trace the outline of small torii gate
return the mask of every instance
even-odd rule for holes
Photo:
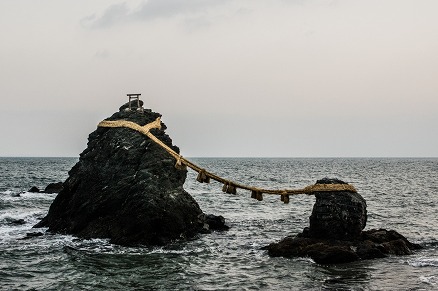
[[[141,95],[142,94],[127,94],[129,100],[128,104],[129,102],[129,110],[133,110],[131,108],[131,100],[137,100],[137,108],[141,110],[142,108],[140,104],[140,99],[139,99]]]

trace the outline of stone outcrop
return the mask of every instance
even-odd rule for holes
[[[343,240],[349,240],[358,238],[365,226],[367,218],[366,203],[362,196],[353,192],[344,191],[340,192],[315,192],[316,199],[310,219],[310,226],[308,230],[308,236],[314,238],[334,239]],[[325,178],[316,182],[318,184],[345,184],[345,182],[335,179],[329,179]]]
[[[36,193],[40,192],[40,189],[35,186],[33,186],[26,192],[32,193]]]
[[[400,234],[393,230],[388,231],[384,229],[363,231],[367,218],[366,203],[362,196],[357,193],[348,191],[340,192],[315,192],[316,199],[310,219],[310,226],[306,228],[296,236],[287,237],[276,243],[264,247],[270,256],[297,257],[311,257],[316,263],[327,264],[345,263],[363,259],[370,259],[386,257],[388,255],[410,255],[412,251],[421,247],[410,242]],[[319,184],[345,183],[336,179],[324,179],[316,181]]]
[[[58,182],[56,183],[51,183],[48,185],[46,187],[43,192],[46,193],[52,194],[54,193],[58,193],[62,191],[63,187],[63,183],[62,182]]]
[[[57,182],[55,183],[51,183],[47,185],[43,191],[41,191],[38,187],[34,186],[30,188],[27,192],[34,193],[49,193],[47,194],[60,193],[63,188],[63,183],[61,182]]]
[[[48,231],[73,235],[84,238],[109,238],[112,243],[127,245],[162,245],[177,239],[189,239],[200,233],[208,232],[210,228],[206,216],[199,207],[197,203],[183,188],[187,173],[187,169],[176,169],[174,159],[164,150],[143,134],[127,128],[98,128],[90,134],[87,148],[81,154],[78,162],[69,172],[69,176],[51,206],[47,215],[34,227],[48,227]],[[161,115],[148,109],[136,110],[137,102],[133,102],[131,111],[128,103],[106,120],[125,120],[134,122],[142,126],[156,120]],[[165,131],[166,127],[163,123],[161,129],[152,129],[151,133],[178,153],[179,151]]]

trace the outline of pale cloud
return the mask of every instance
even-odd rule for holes
[[[228,0],[223,0],[219,1],[215,0],[149,0],[147,1],[142,1],[137,7],[129,8],[126,2],[111,5],[99,16],[96,14],[83,18],[81,22],[85,27],[96,28],[107,28],[117,24],[133,21],[146,21],[155,19],[166,18],[182,15],[193,17],[193,14],[197,14],[195,18],[190,18],[187,22],[188,24],[207,25],[210,23],[205,19],[200,17],[199,14],[204,15],[210,10],[218,6],[222,6],[229,2]]]
[[[85,27],[96,28],[106,28],[111,26],[120,22],[126,21],[130,13],[130,11],[126,3],[121,3],[117,4],[114,4],[108,7],[100,17],[95,14],[83,18],[81,22]]]
[[[214,0],[150,0],[143,3],[138,11],[133,14],[137,16],[142,19],[164,18],[187,13],[193,13],[201,11],[205,13],[207,9],[213,8],[217,6],[221,6],[227,3],[229,1],[225,0],[220,1]]]

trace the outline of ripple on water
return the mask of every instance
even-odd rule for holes
[[[106,240],[83,240],[68,236],[46,234],[42,236],[21,240],[32,229],[32,225],[46,214],[54,195],[22,192],[33,186],[41,187],[50,182],[62,180],[74,160],[63,164],[64,173],[49,160],[46,169],[40,165],[41,160],[31,159],[26,167],[19,163],[14,166],[0,164],[1,172],[13,168],[0,183],[0,279],[3,288],[14,290],[111,290],[115,289],[140,290],[383,290],[394,290],[402,286],[406,289],[421,290],[432,290],[437,287],[437,211],[436,181],[438,166],[438,160],[382,159],[199,159],[202,166],[211,171],[243,183],[264,187],[272,185],[279,188],[302,188],[325,176],[338,178],[352,182],[367,202],[369,214],[367,228],[383,227],[396,230],[410,239],[423,245],[425,249],[405,257],[391,257],[336,266],[319,265],[307,258],[271,258],[260,247],[301,231],[307,225],[314,201],[314,196],[292,196],[289,205],[282,204],[277,197],[266,195],[261,203],[251,198],[248,191],[239,191],[236,196],[223,194],[219,183],[201,184],[196,182],[196,174],[189,172],[185,188],[196,200],[204,212],[224,216],[231,229],[226,232],[215,232],[209,235],[201,235],[196,240],[172,244],[162,248],[131,248],[112,245]],[[12,224],[17,219],[24,219],[24,224]]]
[[[419,278],[421,282],[431,286],[438,286],[438,276],[433,276],[434,275],[430,276],[420,276]]]

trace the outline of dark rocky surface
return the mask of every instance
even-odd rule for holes
[[[98,128],[90,134],[87,148],[81,154],[78,162],[69,172],[69,176],[63,184],[63,188],[53,202],[46,217],[41,220],[35,227],[48,227],[48,231],[73,235],[84,238],[109,238],[112,243],[124,245],[162,245],[177,239],[187,239],[216,227],[210,227],[197,203],[183,188],[187,170],[174,168],[175,160],[163,149],[141,133],[125,128]],[[143,111],[127,110],[128,103],[106,120],[127,120],[143,125],[151,122],[162,115],[147,109]],[[178,153],[178,147],[172,145],[172,141],[165,131],[166,127],[163,123],[161,129],[152,129],[150,132]]]
[[[49,193],[47,194],[60,193],[63,188],[63,183],[61,182],[57,182],[55,183],[51,183],[47,185],[43,191],[41,191],[38,187],[34,186],[29,189],[28,192],[35,193]]]
[[[143,107],[144,104],[142,100],[139,100],[139,102],[136,100],[131,100],[131,110],[136,110]],[[129,110],[129,102],[125,103],[127,104],[122,105],[119,109],[119,111],[125,111]],[[138,102],[140,106],[139,108],[138,106]]]
[[[297,257],[311,257],[316,263],[325,264],[345,263],[363,259],[372,259],[385,257],[389,255],[406,255],[411,254],[413,250],[421,248],[419,245],[411,243],[403,236],[396,231],[383,229],[363,231],[367,220],[366,201],[357,193],[346,191],[338,192],[315,192],[316,201],[310,219],[310,226],[305,228],[303,232],[294,237],[287,237],[276,243],[264,247],[270,256]],[[345,183],[336,179],[321,179],[316,183],[325,184]]]
[[[220,231],[228,230],[229,228],[225,223],[225,218],[222,216],[218,216],[210,214],[207,214],[205,218],[205,223],[209,226],[209,230],[213,230]]]
[[[314,238],[318,238],[344,240],[349,240],[358,238],[365,226],[367,218],[366,203],[362,196],[357,193],[345,191],[339,192],[315,192],[316,199],[310,219],[310,226],[308,230],[308,236]],[[341,184],[345,183],[336,179],[326,179],[318,180],[316,184],[332,184],[337,183]]]
[[[50,184],[46,186],[45,190],[42,192],[51,194],[54,193],[60,193],[63,188],[63,184],[62,182],[58,182],[56,183],[50,183]]]
[[[35,186],[32,187],[27,191],[31,193],[36,193],[40,192],[39,188],[38,188]]]

